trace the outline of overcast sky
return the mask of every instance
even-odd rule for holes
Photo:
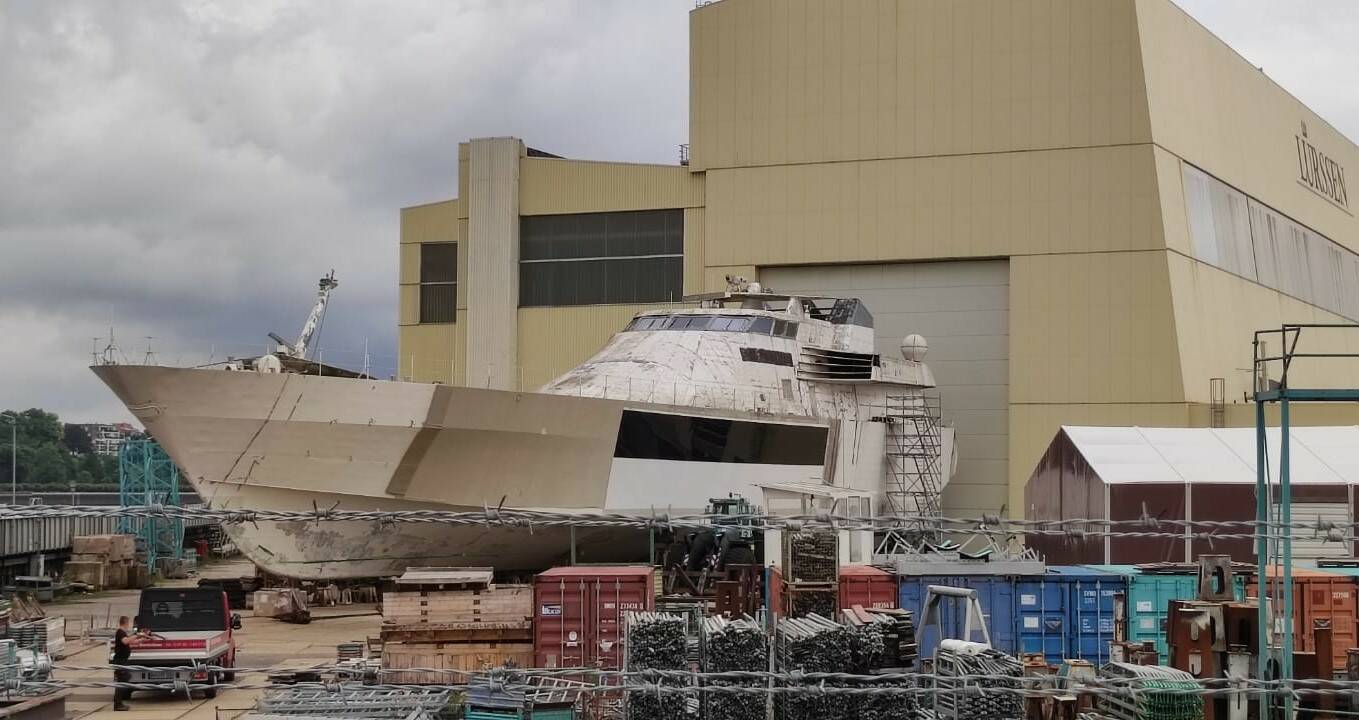
[[[687,14],[694,0],[302,2],[155,2],[4,0],[0,10],[0,408],[42,406],[73,422],[131,418],[87,369],[93,344],[106,344],[110,325],[127,360],[141,362],[149,345],[163,364],[190,364],[265,351],[269,330],[294,337],[312,301],[317,277],[333,266],[340,281],[320,341],[327,360],[358,368],[368,340],[375,373],[392,374],[395,362],[397,208],[456,196],[456,143],[473,136],[514,135],[550,152],[581,158],[674,162],[677,145],[687,141]],[[1351,137],[1359,139],[1359,50],[1359,4],[1344,0],[1187,0],[1181,4],[1246,57]]]

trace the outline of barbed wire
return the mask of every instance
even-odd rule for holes
[[[727,515],[712,513],[675,514],[657,509],[648,514],[579,510],[528,510],[486,506],[479,510],[346,510],[316,506],[309,510],[231,509],[154,504],[134,506],[31,505],[0,505],[0,520],[84,517],[203,519],[224,524],[257,524],[261,522],[318,523],[322,522],[417,523],[516,528],[527,530],[575,527],[674,531],[704,529],[719,523],[725,526],[793,532],[814,530],[959,532],[1004,537],[1018,534],[1062,537],[1072,541],[1088,538],[1167,538],[1211,542],[1222,540],[1316,540],[1340,543],[1352,542],[1359,533],[1359,522],[1341,523],[1319,517],[1315,521],[1197,520],[1155,518],[1145,510],[1138,519],[1072,518],[1053,520],[1037,520],[987,515],[972,517],[887,515],[865,516],[823,512],[796,515],[756,514]]]
[[[942,680],[952,683],[1012,683],[1011,688],[983,688],[987,691],[1008,690],[1029,693],[1049,689],[1069,693],[1068,684],[1078,684],[1084,692],[1174,692],[1190,694],[1359,694],[1359,679],[1314,679],[1262,680],[1254,678],[1169,678],[1162,676],[1095,677],[1077,680],[1051,675],[962,674],[954,675],[920,672],[887,672],[872,674],[837,672],[768,671],[616,670],[593,668],[497,668],[481,671],[447,668],[378,668],[341,663],[288,666],[235,667],[208,665],[161,666],[53,664],[53,671],[80,672],[124,671],[172,673],[177,672],[286,675],[329,672],[351,677],[365,674],[379,678],[386,675],[450,676],[479,679],[509,685],[526,685],[532,677],[599,680],[593,687],[601,691],[627,689],[652,685],[689,690],[708,684],[790,683],[792,689],[859,686],[888,688],[898,694],[960,691],[959,687],[937,688],[927,686],[903,687],[902,683],[933,683]],[[27,686],[48,685],[70,687],[129,687],[133,689],[165,689],[166,682],[133,682],[53,679],[23,683]],[[203,682],[192,686],[194,690],[211,687],[247,689],[302,686],[332,688],[338,685],[356,685],[339,680],[330,682],[294,681],[257,684]],[[369,689],[424,687],[465,688],[469,683],[407,683],[362,684]],[[1184,683],[1194,682],[1197,687],[1163,688],[1158,685],[1168,680]],[[7,665],[0,669],[16,669],[17,665]],[[700,684],[674,685],[676,681]]]
[[[656,671],[643,671],[620,683],[595,683],[563,688],[575,693],[592,694],[617,692],[684,695],[715,694],[780,695],[895,695],[900,696],[1017,695],[1025,698],[1067,696],[1076,693],[1100,697],[1136,697],[1141,694],[1213,697],[1238,697],[1291,696],[1304,698],[1353,696],[1359,689],[1357,681],[1329,681],[1344,686],[1330,687],[1299,682],[1216,679],[1210,684],[1187,686],[1192,680],[1161,677],[1137,678],[1139,685],[1110,682],[1124,678],[1098,678],[1076,681],[1055,676],[931,676],[930,681],[943,681],[947,684],[908,685],[885,676],[848,676],[849,679],[825,680],[795,673],[753,680],[710,681],[706,684],[675,684],[680,678]],[[8,680],[0,683],[0,690],[12,693],[70,689],[121,689],[154,691],[261,690],[298,688],[325,690],[336,694],[343,691],[462,690],[489,682],[508,688],[538,688],[505,676],[486,678],[484,683],[361,683],[356,681],[219,683],[176,680],[139,682],[91,680]],[[1167,681],[1183,684],[1175,687],[1163,687]],[[980,681],[1007,685],[980,685]],[[1046,681],[1041,684],[1032,682],[1040,677]]]

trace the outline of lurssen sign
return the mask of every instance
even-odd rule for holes
[[[1348,208],[1347,190],[1345,181],[1344,168],[1310,143],[1304,127],[1302,134],[1295,136],[1299,171],[1299,182],[1343,208]]]

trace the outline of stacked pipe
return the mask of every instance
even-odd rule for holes
[[[704,672],[762,671],[769,668],[769,648],[766,634],[758,623],[748,617],[731,620],[720,616],[705,618],[701,626],[700,644],[701,666]],[[725,694],[703,693],[704,717],[712,719],[749,720],[766,720],[766,697],[755,694]],[[733,682],[713,681],[713,685],[759,685],[759,682]]]
[[[899,609],[888,609],[875,608],[863,610],[878,622],[883,624],[883,639],[884,643],[882,668],[913,669],[917,664],[918,651],[915,639],[916,634],[912,611]]]
[[[858,606],[841,611],[844,625],[851,630],[851,659],[850,672],[862,675],[871,675],[893,666],[887,664],[887,636],[895,631],[895,622],[887,616],[869,612]],[[865,695],[853,697],[850,702],[853,716],[861,720],[906,720],[915,717],[916,704],[914,695]],[[903,687],[904,683],[859,683],[860,686],[883,687]]]
[[[845,672],[853,663],[852,633],[848,628],[820,615],[812,614],[802,618],[782,618],[778,624],[778,669],[785,672]],[[778,695],[775,703],[776,717],[780,720],[846,720],[853,717],[852,696],[841,694],[794,693]],[[802,683],[787,679],[786,686],[815,686],[823,683]]]
[[[688,670],[687,656],[688,652],[686,625],[682,616],[667,613],[647,612],[628,612],[625,616],[626,647],[625,668],[629,671],[658,670]],[[663,694],[629,691],[626,698],[626,717],[630,720],[686,720],[690,718],[689,699],[683,695],[670,693]]]
[[[933,693],[934,713],[937,717],[955,720],[984,718],[1000,720],[1019,720],[1025,716],[1021,695],[1017,692],[1024,667],[1017,659],[994,649],[986,644],[950,639],[941,642],[935,657],[934,685],[941,691]],[[1004,688],[1010,691],[998,693],[985,693],[986,689]]]
[[[1192,692],[1200,687],[1195,678],[1187,672],[1164,666],[1152,666],[1115,662],[1101,668],[1100,675],[1107,678],[1138,679],[1137,684],[1126,691],[1101,696],[1097,703],[1103,715],[1116,720],[1201,720],[1204,716],[1204,701],[1202,696]]]

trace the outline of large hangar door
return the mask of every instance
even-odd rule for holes
[[[945,513],[973,517],[998,511],[1008,500],[1008,348],[1009,276],[1007,260],[762,268],[758,279],[770,290],[862,298],[874,316],[878,353],[898,358],[900,339],[911,332],[922,334],[930,344],[927,359],[939,384],[945,422],[955,426],[958,440],[958,470],[944,494]]]

